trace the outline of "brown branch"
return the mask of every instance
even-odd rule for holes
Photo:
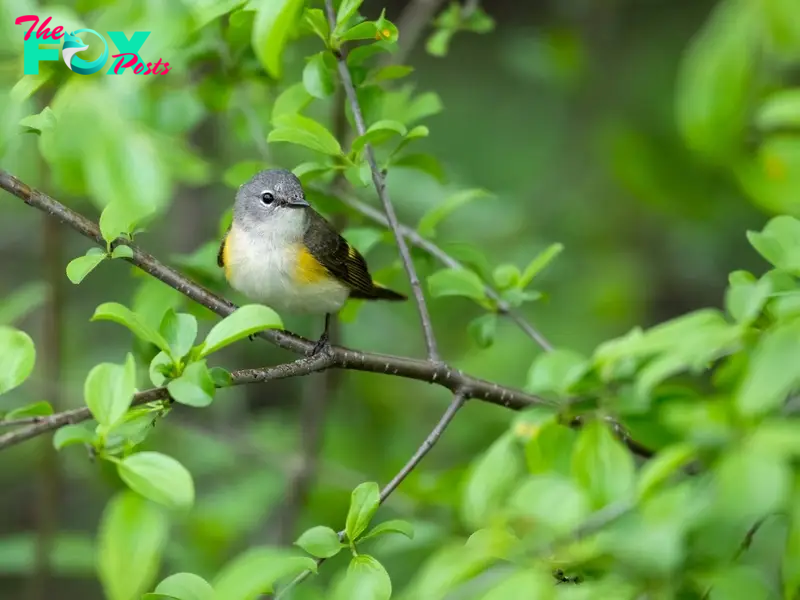
[[[379,504],[383,504],[409,474],[413,471],[432,448],[452,421],[455,415],[468,399],[468,395],[460,390],[456,390],[451,402],[442,416],[414,454],[394,477],[381,489],[379,497]],[[309,569],[300,574],[275,596],[275,600],[279,600],[285,593],[308,578],[312,574]],[[341,529],[338,533],[340,541],[344,539],[345,531]],[[325,562],[325,558],[319,558],[315,561],[318,566]]]
[[[324,370],[333,366],[334,357],[330,354],[321,354],[311,357],[305,357],[292,362],[264,368],[243,370],[232,372],[232,385],[238,385],[261,382],[304,375],[312,372]],[[50,431],[55,430],[67,425],[79,423],[91,419],[92,415],[88,407],[82,407],[43,417],[36,423],[20,429],[0,435],[0,450],[4,449]],[[169,398],[167,387],[158,387],[135,393],[131,407]]]
[[[454,391],[459,389],[465,390],[470,397],[517,410],[537,404],[553,404],[540,398],[510,387],[504,386],[471,376],[442,363],[391,355],[363,352],[340,346],[331,346],[328,351],[333,357],[333,367],[360,371],[386,374],[433,383]],[[233,303],[212,293],[175,270],[163,264],[137,246],[119,238],[113,245],[126,244],[131,248],[133,256],[124,259],[222,317],[229,315],[237,308]],[[96,224],[43,193],[30,187],[0,168],[0,187],[21,199],[29,205],[53,216],[104,248],[106,244]],[[315,342],[284,330],[267,330],[257,335],[280,347],[298,354],[308,355],[314,350]],[[252,381],[259,381],[259,373],[254,371],[252,375]]]
[[[420,282],[404,237],[400,232],[398,220],[386,186],[385,175],[378,167],[373,148],[370,144],[365,144],[363,150],[371,171],[374,186],[385,211],[388,222],[396,241],[401,258],[409,280],[419,313],[426,345],[428,360],[434,362],[440,362],[439,354],[431,320]],[[345,91],[354,119],[359,136],[366,134],[366,126],[353,82],[344,55],[337,50],[335,53],[340,79]],[[325,0],[325,7],[330,30],[334,30],[336,23],[336,16],[332,0]]]

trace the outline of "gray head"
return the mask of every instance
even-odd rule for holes
[[[233,211],[233,218],[236,223],[249,229],[270,222],[300,221],[304,215],[304,209],[310,205],[305,198],[302,186],[298,178],[288,170],[273,169],[260,171],[240,187],[237,193]]]

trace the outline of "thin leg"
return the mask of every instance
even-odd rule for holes
[[[326,313],[325,318],[324,330],[322,334],[316,344],[312,352],[312,356],[316,355],[329,345],[329,332],[331,316],[331,313]]]

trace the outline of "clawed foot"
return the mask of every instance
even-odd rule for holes
[[[312,351],[310,356],[314,356],[328,349],[330,346],[328,332],[324,332],[315,345]]]
[[[256,337],[256,334],[251,334],[247,336],[250,342],[255,341]]]

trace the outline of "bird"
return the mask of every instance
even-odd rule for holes
[[[307,200],[301,182],[290,170],[268,169],[257,173],[239,187],[235,198],[231,223],[222,238],[216,260],[230,286],[251,300],[266,305],[280,313],[325,314],[324,329],[312,352],[316,354],[328,345],[331,317],[341,309],[349,298],[368,300],[406,301],[407,296],[374,282],[365,259]]]

